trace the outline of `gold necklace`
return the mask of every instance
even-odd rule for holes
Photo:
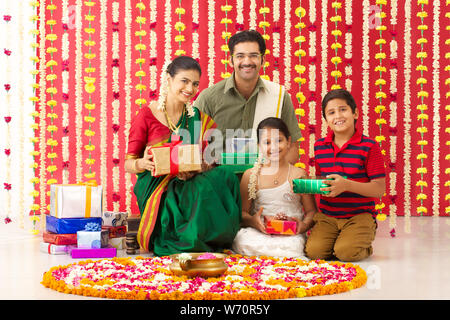
[[[177,126],[173,123],[169,116],[166,108],[164,108],[164,112],[169,129],[173,132],[177,133],[179,128],[180,128],[181,124],[181,123]],[[183,117],[185,110],[184,108],[181,117]]]

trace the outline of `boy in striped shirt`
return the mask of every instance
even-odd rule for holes
[[[322,114],[331,130],[326,137],[317,140],[314,147],[316,175],[334,179],[325,181],[330,186],[321,189],[330,193],[320,196],[319,208],[320,212],[313,217],[315,223],[308,238],[305,249],[307,256],[312,259],[331,259],[336,258],[343,261],[358,261],[369,257],[372,253],[372,243],[375,237],[376,225],[375,203],[386,191],[384,161],[379,146],[375,140],[367,137],[357,130],[355,126],[359,113],[352,95],[347,90],[340,89],[327,92],[322,102]]]

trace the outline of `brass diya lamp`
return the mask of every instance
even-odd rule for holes
[[[171,255],[173,262],[169,267],[172,272],[176,275],[184,275],[190,277],[217,277],[223,274],[228,269],[228,265],[223,261],[227,254],[215,253],[204,253],[184,253]]]

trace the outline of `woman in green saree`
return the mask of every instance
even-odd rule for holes
[[[199,62],[189,57],[181,56],[174,59],[163,71],[161,84],[160,99],[141,109],[131,123],[125,166],[127,172],[138,174],[134,190],[141,215],[137,238],[141,248],[151,251],[158,256],[184,252],[219,251],[225,248],[229,248],[239,228],[241,217],[241,202],[238,178],[232,173],[214,165],[203,164],[200,172],[183,172],[176,175],[153,177],[154,163],[152,157],[148,152],[149,148],[159,146],[179,139],[182,132],[182,144],[198,144],[204,148],[207,143],[208,133],[217,126],[210,117],[191,106],[189,101],[197,94],[201,72]]]

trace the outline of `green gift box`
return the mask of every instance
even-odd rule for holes
[[[221,156],[220,160],[220,164],[227,165],[254,165],[258,157],[258,153],[222,153]]]
[[[327,191],[322,191],[319,189],[324,188],[329,186],[322,181],[326,180],[333,180],[330,178],[331,179],[327,179],[324,177],[306,177],[308,178],[294,179],[292,180],[293,184],[293,192],[295,193],[308,194],[327,194],[331,192]]]

